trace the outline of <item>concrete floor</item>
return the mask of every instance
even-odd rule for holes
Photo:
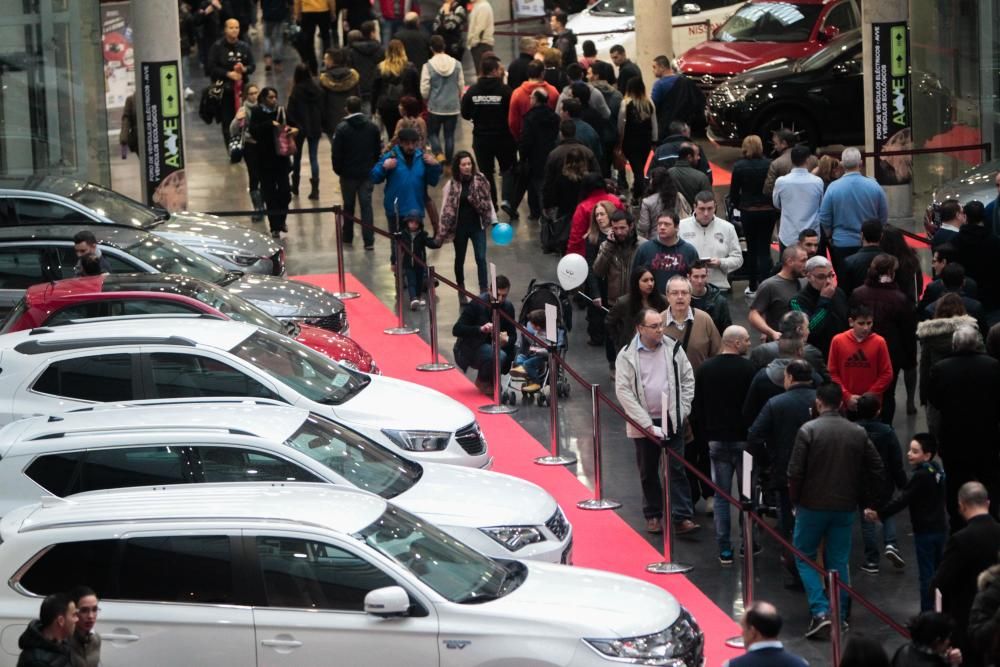
[[[187,103],[185,123],[190,209],[195,210],[228,210],[249,208],[245,168],[228,162],[218,126],[206,126],[196,115],[197,97]],[[861,564],[860,533],[856,530],[851,580],[858,590],[901,623],[918,611],[917,576],[908,517],[900,516],[898,534],[907,567],[899,572],[884,561],[880,575],[867,575],[856,568]],[[719,566],[711,519],[700,504],[697,519],[703,527],[695,536],[675,540],[675,560],[697,564],[688,576],[723,609],[737,618],[742,608],[739,558],[733,567]],[[804,594],[784,589],[775,543],[761,536],[762,553],[756,558],[755,597],[776,602],[786,619],[784,638],[791,648],[815,665],[830,664],[829,644],[810,642],[801,638],[809,619]],[[623,421],[603,410],[604,495],[624,503],[619,515],[645,536],[632,444],[625,439]],[[537,226],[528,222],[525,204],[513,243],[503,248],[489,242],[488,259],[513,281],[511,297],[518,306],[531,279],[554,280],[557,257],[539,252]],[[289,217],[286,240],[289,275],[332,272],[337,270],[332,217],[313,214]],[[574,452],[580,461],[572,468],[581,480],[592,486],[593,473],[590,400],[585,389],[574,384],[570,398],[563,400],[560,415],[560,447]],[[395,289],[389,266],[389,246],[380,238],[374,252],[365,252],[359,242],[345,250],[346,269],[368,286],[388,307],[394,307]],[[613,396],[613,387],[602,348],[587,347],[583,312],[577,311],[576,325],[569,337],[568,362],[586,379],[600,384],[603,391]],[[307,208],[341,203],[339,190],[329,165],[329,144],[324,141],[320,149],[321,201],[315,204],[306,198],[307,187],[291,205]],[[860,605],[854,605],[850,632],[876,636],[891,652],[902,640]],[[458,300],[444,284],[440,288],[438,316],[441,354],[450,358],[453,341],[449,331],[458,314]],[[514,417],[542,443],[549,443],[549,409],[523,405]],[[139,166],[136,156],[112,164],[114,188],[138,198]],[[290,86],[293,55],[280,75],[265,75],[262,66],[254,78],[257,83],[277,86],[283,103]],[[894,423],[901,441],[925,427],[924,416],[908,417],[901,408]],[[735,322],[746,325],[747,304],[741,293],[746,283],[736,282],[730,304]],[[453,252],[450,246],[429,253],[429,259],[448,279],[452,277]],[[739,156],[738,150],[713,148],[703,141],[711,160],[728,169]],[[189,67],[188,85],[198,92],[207,83],[198,66]],[[470,125],[463,121],[458,128],[457,147],[468,148],[471,142]],[[427,333],[427,313],[407,313],[406,317]],[[377,187],[375,201],[376,224],[383,226],[381,187]],[[497,45],[497,52],[508,62],[512,48],[508,38]],[[466,264],[466,276],[474,275],[475,268],[470,251]],[[266,233],[266,224],[252,224],[246,218],[246,224]],[[471,62],[466,59],[466,79],[472,81]],[[303,164],[303,183],[308,183],[308,164]],[[660,547],[661,537],[647,536],[651,543]],[[901,381],[897,401],[905,405]],[[440,186],[431,194],[440,202]],[[738,541],[738,524],[734,521],[734,540]]]

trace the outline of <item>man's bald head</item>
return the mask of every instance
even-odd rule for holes
[[[782,619],[776,607],[768,602],[759,600],[753,602],[746,610],[741,621],[742,634],[745,647],[750,648],[753,644],[764,641],[773,641],[779,636],[782,625]]]
[[[750,338],[748,332],[744,327],[737,325],[731,325],[725,329],[722,335],[722,344],[724,352],[742,355],[746,354],[750,344]]]

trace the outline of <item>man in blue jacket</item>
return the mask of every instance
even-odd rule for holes
[[[743,656],[726,661],[723,667],[807,667],[808,663],[800,657],[785,650],[782,643],[777,639],[782,626],[782,618],[773,604],[759,600],[752,603],[741,618],[741,633],[747,653]]]
[[[389,232],[398,233],[399,212],[417,212],[423,219],[425,212],[426,188],[435,185],[439,182],[443,169],[441,164],[432,156],[423,152],[418,146],[420,138],[418,132],[412,128],[401,128],[398,134],[399,143],[380,158],[371,171],[371,180],[375,184],[385,181],[384,203]],[[395,264],[395,244],[392,246],[391,263]]]

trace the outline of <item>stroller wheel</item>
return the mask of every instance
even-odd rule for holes
[[[535,403],[535,393],[523,393],[522,396],[522,404],[527,405]]]
[[[570,392],[570,387],[568,381],[559,381],[557,384],[557,393],[559,397],[568,397]]]
[[[537,402],[538,406],[543,407],[548,404],[548,399],[546,395],[540,392],[537,398]]]
[[[517,394],[512,390],[508,390],[505,394],[506,399],[506,403],[510,405],[517,405]]]

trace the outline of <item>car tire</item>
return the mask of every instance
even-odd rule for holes
[[[754,132],[763,140],[765,156],[773,153],[772,133],[782,129],[790,129],[797,133],[799,142],[807,145],[814,151],[822,145],[819,131],[814,121],[806,114],[798,109],[786,108],[769,112],[758,124]]]

